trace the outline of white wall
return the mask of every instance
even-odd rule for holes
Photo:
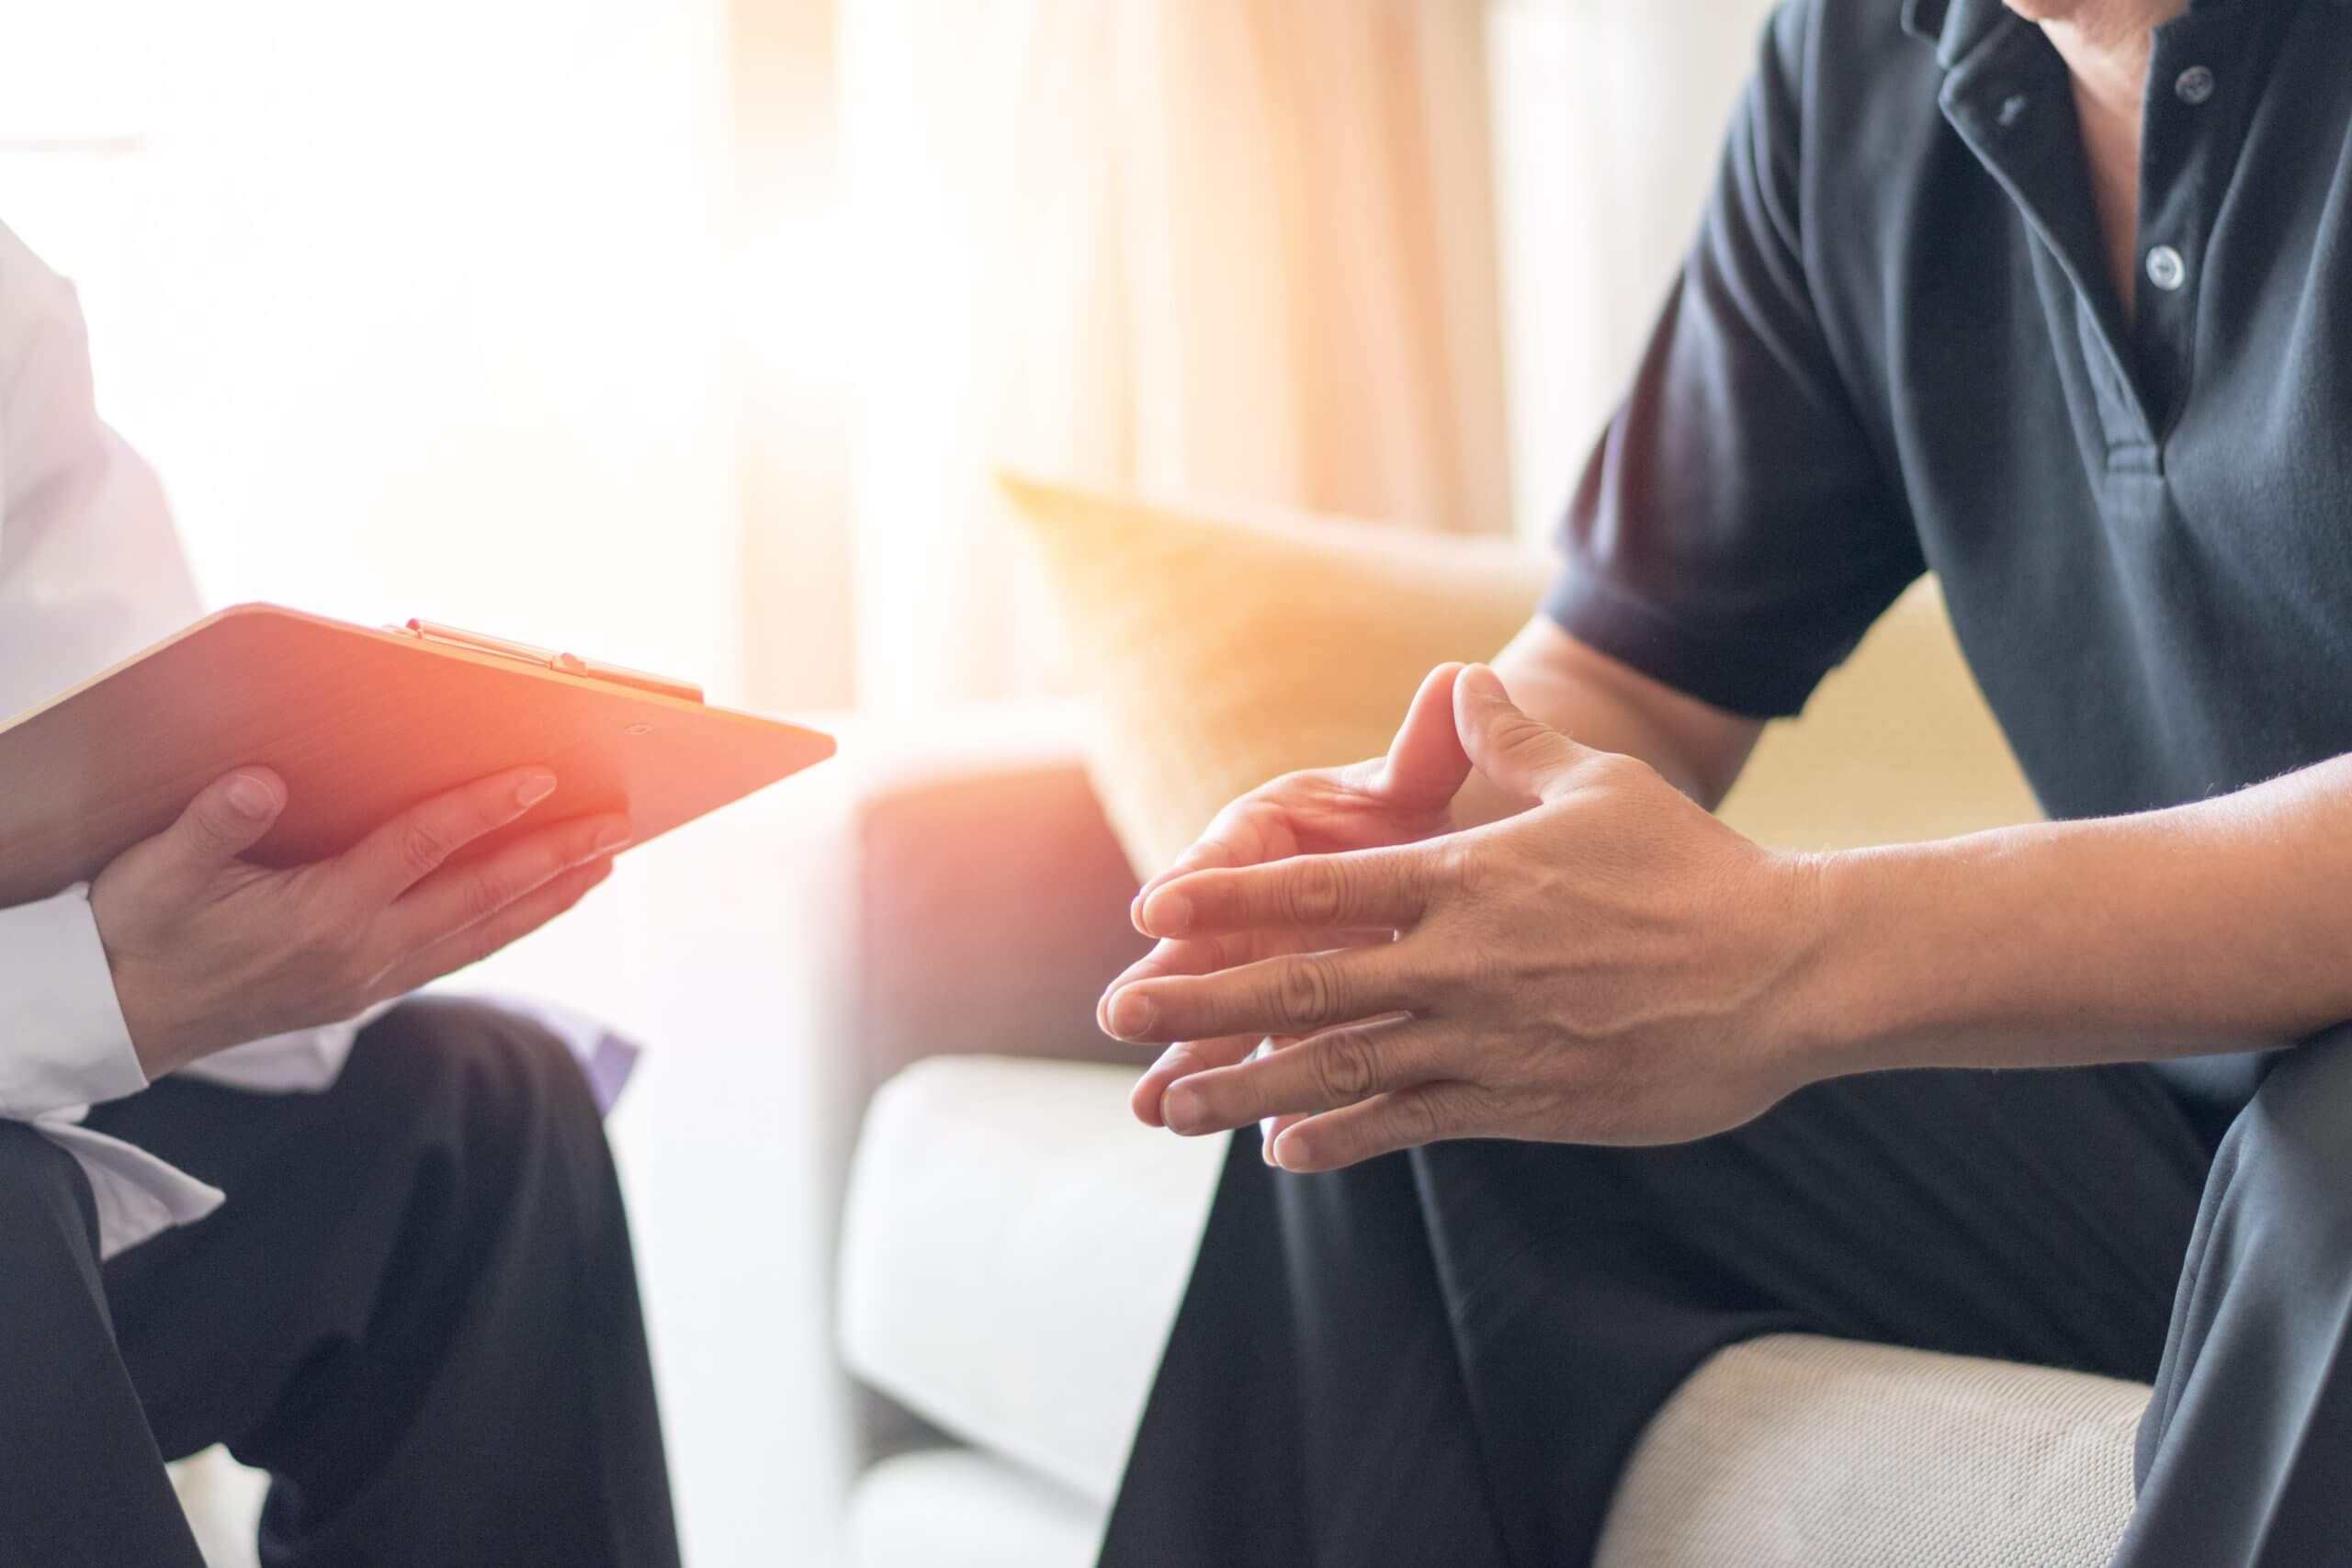
[[[355,617],[418,614],[708,671],[729,647],[700,593],[721,576],[731,490],[728,390],[715,347],[726,216],[719,7],[672,0],[415,0],[397,7],[236,0],[198,7],[136,0],[75,0],[96,78],[142,81],[109,116],[134,151],[116,157],[17,156],[0,167],[0,212],[84,283],[106,403],[164,471],[206,588],[217,598],[275,595]],[[50,62],[0,36],[10,75],[44,75]],[[40,0],[4,0],[9,19],[56,8]]]

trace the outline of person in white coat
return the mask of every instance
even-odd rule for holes
[[[654,1568],[677,1562],[675,1531],[626,1218],[591,1088],[568,1048],[533,1022],[476,1004],[402,998],[561,914],[604,877],[630,825],[612,816],[550,823],[460,865],[447,863],[471,840],[526,817],[557,784],[548,769],[523,768],[420,804],[339,857],[284,871],[242,860],[288,803],[283,779],[247,765],[207,787],[171,828],[127,852],[87,885],[0,912],[0,1568],[201,1568],[164,1462],[218,1442],[273,1476],[259,1549],[271,1568],[356,1563]],[[96,414],[81,316],[71,288],[0,227],[0,716],[37,703],[193,618],[196,596],[155,477]]]

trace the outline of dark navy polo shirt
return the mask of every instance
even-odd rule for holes
[[[2065,68],[2041,31],[1989,0],[1791,0],[1770,24],[1695,246],[1622,408],[1583,476],[1564,528],[1567,562],[1546,607],[1566,630],[1714,705],[1757,716],[1789,714],[1923,569],[1939,572],[1966,658],[2048,812],[2063,818],[2163,807],[2226,791],[2352,750],[2352,6],[2335,0],[2203,0],[2156,34],[2146,103],[2136,320],[2127,318],[2109,276]]]

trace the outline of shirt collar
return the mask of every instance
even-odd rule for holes
[[[1949,69],[2006,22],[2020,22],[2002,0],[1904,0],[1902,24],[1910,36],[1937,44],[1939,63]],[[2223,9],[2227,0],[2188,0],[2190,13]],[[2338,5],[2352,4],[2352,0],[2335,0]]]

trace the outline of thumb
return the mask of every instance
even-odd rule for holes
[[[1506,792],[1533,800],[1549,799],[1565,786],[1569,772],[1594,753],[1575,740],[1524,713],[1511,700],[1497,674],[1483,664],[1464,668],[1454,682],[1454,717],[1461,745],[1477,770]]]
[[[1453,716],[1455,678],[1464,667],[1456,662],[1438,666],[1424,679],[1385,759],[1380,776],[1381,791],[1397,805],[1408,809],[1435,809],[1450,803],[1469,774],[1472,761],[1464,750]]]
[[[192,890],[205,886],[267,833],[284,811],[288,795],[282,780],[271,771],[254,766],[236,770],[206,787],[154,841],[169,874]]]

